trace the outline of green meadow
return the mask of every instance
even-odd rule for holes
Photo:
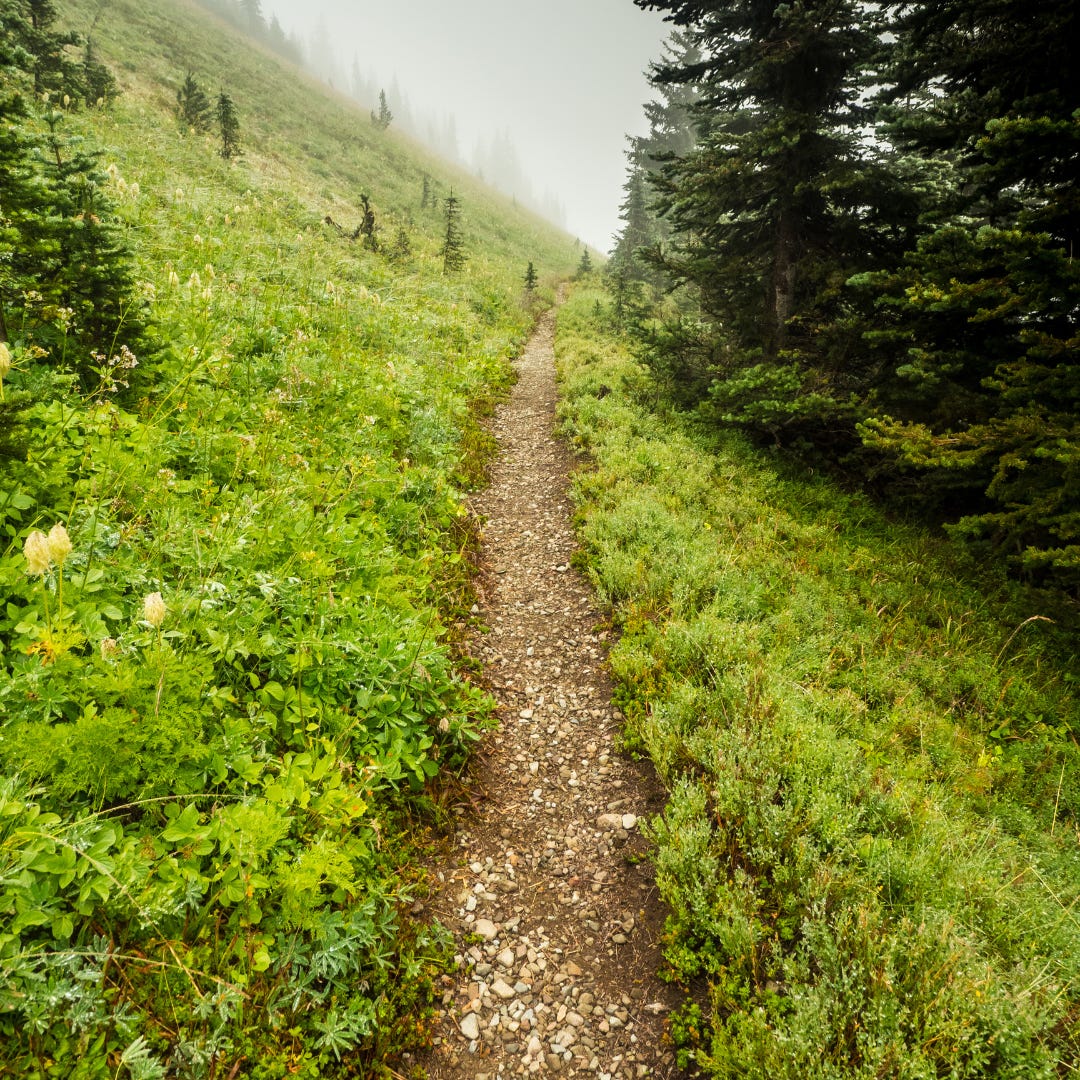
[[[432,972],[444,961],[445,940],[406,914],[416,895],[415,846],[435,812],[431,783],[458,771],[489,721],[490,704],[456,661],[452,625],[467,609],[474,530],[463,497],[482,478],[491,443],[480,422],[506,387],[536,310],[521,294],[527,262],[537,265],[543,298],[580,257],[572,240],[433,158],[186,2],[62,3],[60,23],[86,33],[121,85],[113,105],[65,110],[58,128],[65,147],[101,151],[94,179],[133,254],[136,291],[148,324],[143,352],[110,352],[81,384],[66,376],[65,355],[35,347],[30,327],[58,330],[69,315],[22,297],[26,321],[10,328],[12,367],[3,382],[8,395],[47,385],[51,391],[26,408],[21,458],[4,462],[0,523],[0,1073],[23,1080],[182,1077],[337,1077],[385,1074],[387,1060],[422,1037]],[[175,117],[176,91],[189,71],[212,94],[227,87],[240,117],[242,156],[224,161],[215,136],[182,130]],[[444,211],[419,208],[425,174],[443,199],[454,189],[468,261],[461,273],[443,273]],[[380,251],[347,237],[361,219],[361,194],[375,210]]]
[[[686,1004],[671,1025],[683,1064],[702,1075],[780,1080],[875,1078],[1049,1078],[1073,1075],[1080,1057],[1080,790],[1075,615],[1046,595],[972,583],[986,572],[945,542],[887,519],[869,501],[675,413],[657,411],[654,386],[610,326],[610,299],[598,290],[581,289],[560,313],[557,344],[564,430],[594,462],[575,479],[583,560],[622,637],[612,655],[630,751],[651,755],[670,794],[669,806],[652,826],[659,887],[670,908],[666,937],[667,976],[687,989]]]

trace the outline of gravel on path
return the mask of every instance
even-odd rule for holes
[[[471,778],[479,803],[460,817],[453,857],[437,871],[438,890],[427,907],[456,937],[457,976],[446,976],[433,1049],[415,1061],[432,1080],[493,1080],[497,1077],[560,1074],[606,1080],[679,1076],[665,1033],[665,1018],[677,1002],[678,993],[657,978],[663,917],[638,822],[661,809],[665,798],[650,768],[618,753],[613,743],[621,725],[605,663],[607,638],[589,586],[570,564],[575,545],[568,488],[571,454],[555,436],[554,313],[546,314],[518,363],[519,381],[492,425],[501,449],[489,486],[472,503],[484,523],[479,615],[488,632],[474,634],[470,647],[499,703],[500,729],[481,752]]]

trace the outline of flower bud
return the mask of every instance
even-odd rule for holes
[[[154,592],[145,597],[143,605],[143,619],[153,627],[160,628],[166,616],[166,605],[160,592]]]
[[[35,530],[30,533],[25,542],[23,553],[27,563],[27,572],[32,576],[40,576],[48,572],[52,564],[52,559],[48,539],[43,532]]]
[[[63,525],[58,523],[50,531],[47,537],[48,550],[53,562],[62,566],[67,557],[74,549],[66,529]]]
[[[12,359],[10,351],[6,343],[0,341],[0,380],[6,377],[12,369]]]

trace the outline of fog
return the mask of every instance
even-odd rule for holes
[[[572,234],[605,251],[611,248],[625,176],[626,135],[645,132],[642,104],[653,96],[643,72],[658,56],[667,31],[658,15],[641,11],[629,0],[547,0],[531,4],[504,0],[351,0],[263,0],[263,12],[301,40],[313,64],[334,85],[376,105],[380,88],[387,92],[398,129],[407,130],[476,171],[558,220]]]

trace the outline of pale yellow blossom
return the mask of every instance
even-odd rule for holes
[[[66,529],[63,524],[57,523],[50,531],[47,537],[48,550],[52,561],[61,566],[72,551],[73,546]]]
[[[41,531],[35,530],[30,533],[25,542],[23,553],[27,563],[27,572],[32,576],[40,576],[48,572],[52,564],[52,559],[47,536]]]
[[[146,596],[143,603],[143,619],[153,627],[160,628],[166,616],[166,605],[160,592],[155,592]]]
[[[0,382],[10,373],[12,367],[12,359],[10,351],[6,343],[0,341]]]

